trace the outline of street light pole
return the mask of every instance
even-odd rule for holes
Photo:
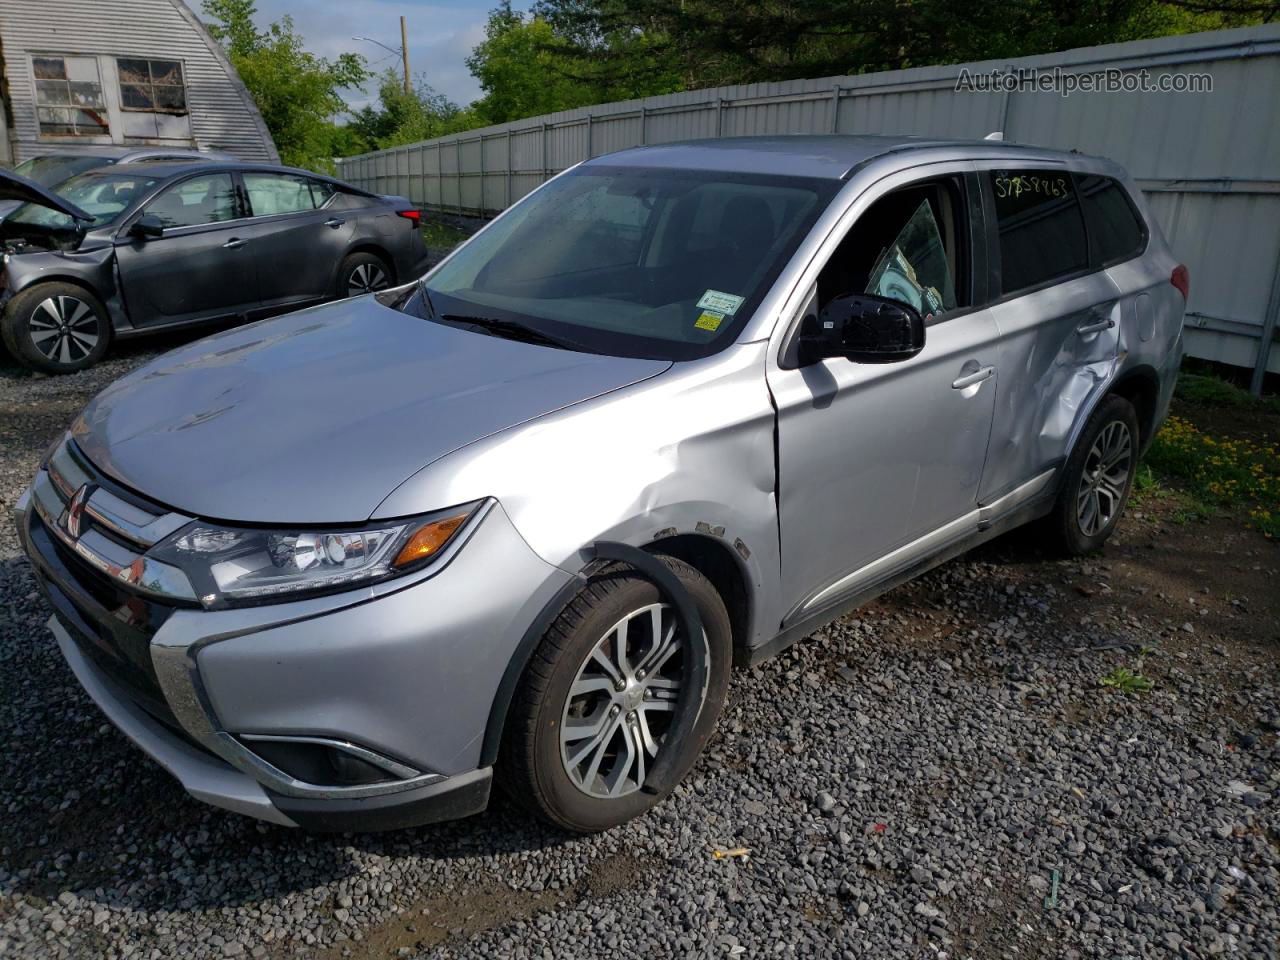
[[[401,41],[401,51],[403,63],[403,71],[404,91],[407,96],[411,93],[409,55],[407,47],[407,35],[406,16],[400,16]]]

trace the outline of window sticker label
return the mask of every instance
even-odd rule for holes
[[[708,289],[696,305],[700,309],[712,311],[726,315],[733,315],[744,301],[743,297]]]
[[[699,316],[695,322],[695,328],[709,331],[716,331],[725,318],[725,314],[710,310],[704,310]]]

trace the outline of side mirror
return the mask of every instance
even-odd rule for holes
[[[917,310],[900,301],[869,294],[851,294],[833,298],[816,317],[806,316],[800,342],[802,364],[830,357],[842,357],[859,363],[887,363],[907,360],[919,353],[925,345],[925,327],[923,318]]]
[[[129,233],[132,237],[143,240],[155,239],[163,236],[165,227],[159,217],[153,214],[143,214],[130,226]]]

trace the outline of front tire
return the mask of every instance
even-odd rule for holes
[[[34,285],[18,294],[8,304],[0,321],[0,334],[9,353],[26,368],[52,374],[64,374],[79,371],[95,364],[105,355],[110,339],[111,327],[106,308],[98,298],[84,288],[66,282],[48,282]]]
[[[1064,468],[1061,489],[1053,510],[1047,519],[1048,530],[1060,552],[1068,556],[1079,556],[1099,549],[1114,530],[1123,512],[1135,477],[1140,447],[1139,425],[1134,407],[1122,397],[1112,395],[1103,399],[1088,420]]]
[[[690,654],[689,640],[674,625],[674,613],[654,584],[626,566],[611,567],[590,581],[556,618],[533,655],[513,701],[500,758],[500,782],[521,803],[557,827],[583,834],[612,828],[646,812],[666,797],[644,789],[647,772],[661,753],[677,750],[676,782],[688,772],[710,737],[726,696],[732,653],[731,627],[722,599],[707,579],[683,561],[663,558],[695,602],[702,622],[708,665],[706,688],[697,692],[680,688],[680,658]],[[700,697],[699,716],[688,738],[672,744],[664,735],[680,697]]]

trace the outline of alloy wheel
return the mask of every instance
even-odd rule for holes
[[[377,264],[371,263],[361,263],[354,268],[349,276],[347,284],[348,296],[357,296],[384,289],[390,284],[385,270]]]
[[[561,757],[566,773],[577,788],[590,796],[607,799],[625,796],[640,790],[679,707],[686,696],[698,696],[699,709],[707,690],[690,692],[682,688],[681,677],[687,644],[676,624],[675,611],[668,603],[654,603],[627,614],[599,640],[579,668],[569,692],[561,718]]]
[[[1127,486],[1133,459],[1133,438],[1129,427],[1123,422],[1116,420],[1107,424],[1096,438],[1084,463],[1077,499],[1077,519],[1081,532],[1087,537],[1095,536],[1112,522],[1121,508]]]
[[[90,304],[73,296],[59,295],[49,297],[38,304],[32,312],[28,321],[29,336],[36,349],[52,362],[70,364],[85,359],[99,342],[98,319]]]

